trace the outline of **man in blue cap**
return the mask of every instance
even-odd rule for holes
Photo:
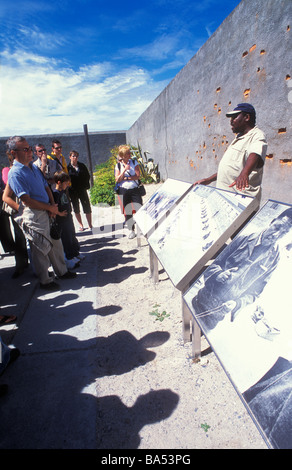
[[[241,193],[257,198],[260,203],[261,195],[261,186],[263,174],[263,170],[267,149],[267,144],[265,135],[256,125],[256,113],[254,107],[248,103],[240,103],[233,110],[225,115],[231,118],[231,128],[233,132],[237,134],[235,138],[229,146],[222,158],[218,167],[218,172],[207,178],[195,182],[194,184],[200,184],[207,185],[215,181],[217,188]]]

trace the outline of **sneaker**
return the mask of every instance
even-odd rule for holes
[[[10,351],[10,356],[9,361],[7,365],[9,365],[15,361],[20,355],[20,350],[17,348],[11,348]]]
[[[55,282],[54,281],[49,283],[44,284],[40,283],[40,288],[48,291],[53,291],[60,290],[60,286]]]
[[[65,259],[66,265],[68,270],[69,269],[73,269],[77,268],[80,264],[80,260],[77,258],[73,258],[69,260],[67,259]]]
[[[76,278],[77,276],[77,274],[75,272],[67,271],[64,275],[60,276],[57,277],[60,279],[69,279]]]
[[[128,239],[134,239],[136,237],[136,233],[133,231],[132,230],[128,236]]]
[[[75,263],[75,267],[78,267],[80,265],[80,261],[79,256],[78,258],[77,256],[73,258],[73,260]]]

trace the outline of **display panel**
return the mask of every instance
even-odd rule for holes
[[[134,219],[138,225],[142,234],[148,237],[161,222],[181,199],[192,186],[192,184],[172,179],[167,179],[166,181],[149,199],[138,211],[134,216]]]
[[[209,260],[222,246],[226,241],[247,219],[258,206],[258,202],[254,198],[206,186],[198,185],[193,187],[172,212],[149,237],[148,242],[176,288],[183,290],[186,284],[195,277]]]
[[[270,445],[275,448],[292,448],[292,307],[291,284],[292,262],[292,206],[269,200],[243,229],[184,294],[183,298],[192,314],[252,416]]]

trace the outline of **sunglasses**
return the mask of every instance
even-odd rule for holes
[[[22,151],[26,153],[29,153],[27,152],[32,151],[32,147],[30,145],[29,147],[21,149],[14,149],[15,152]]]

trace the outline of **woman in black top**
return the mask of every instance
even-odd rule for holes
[[[88,170],[85,164],[78,162],[79,152],[72,150],[69,155],[70,161],[68,168],[68,172],[71,179],[71,185],[69,188],[69,193],[75,215],[77,220],[79,224],[79,230],[84,232],[84,228],[80,212],[80,206],[79,201],[80,201],[87,220],[89,229],[92,230],[92,212],[90,203],[87,191],[90,187],[90,175]]]

